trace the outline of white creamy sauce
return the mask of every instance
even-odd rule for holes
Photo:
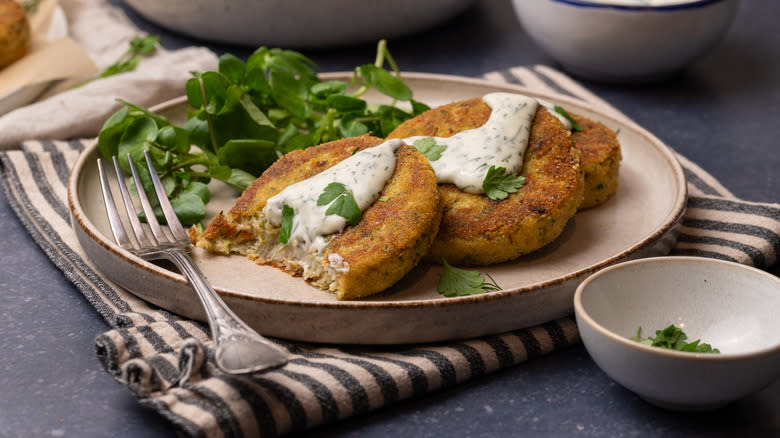
[[[327,244],[326,236],[343,230],[347,223],[346,219],[338,215],[325,215],[329,205],[317,206],[317,200],[329,184],[336,182],[341,183],[351,191],[358,206],[362,212],[378,199],[385,185],[395,170],[396,151],[403,141],[394,138],[374,147],[362,150],[317,175],[289,186],[268,200],[263,210],[266,218],[272,225],[281,226],[283,205],[287,205],[295,211],[291,232],[288,244],[303,248],[321,251]],[[348,269],[340,258],[329,260],[331,266],[338,269]]]
[[[571,125],[567,119],[556,112],[553,104],[542,100],[518,94],[508,93],[488,93],[481,98],[492,110],[487,122],[478,128],[462,131],[450,137],[432,137],[438,145],[446,146],[439,159],[430,161],[439,183],[453,183],[463,191],[470,193],[483,193],[482,183],[490,166],[504,167],[508,173],[518,174],[522,167],[524,154],[528,143],[531,125],[539,105],[546,107],[550,113],[557,117],[571,130]],[[404,142],[411,145],[417,140],[429,137],[423,136],[405,137]]]

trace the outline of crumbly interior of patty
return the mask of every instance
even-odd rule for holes
[[[203,234],[194,237],[194,243],[198,246],[223,255],[240,254],[260,264],[272,265],[288,273],[301,276],[312,284],[328,291],[338,275],[338,271],[329,266],[326,256],[313,249],[306,250],[294,245],[279,245],[279,236],[280,228],[269,223],[262,214],[245,216],[232,221],[220,212],[212,221]],[[328,242],[333,239],[329,236]]]

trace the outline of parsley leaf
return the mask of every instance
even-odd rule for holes
[[[292,225],[295,212],[292,208],[285,204],[283,207],[282,212],[281,227],[279,235],[279,242],[286,245],[288,243],[291,233],[292,229]]]
[[[427,137],[425,138],[419,139],[413,142],[413,146],[424,155],[431,161],[435,161],[439,159],[442,153],[447,149],[446,145],[438,145],[433,137]]]
[[[486,274],[491,281],[487,283],[480,272],[467,270],[456,268],[448,264],[446,260],[442,258],[444,269],[442,276],[437,286],[437,291],[441,294],[447,297],[462,296],[481,294],[490,291],[497,291],[501,289],[489,274]]]
[[[317,203],[318,206],[330,205],[326,211],[326,215],[338,215],[347,220],[350,225],[356,225],[360,220],[362,216],[362,212],[357,204],[351,191],[342,183],[334,182],[329,184],[318,198]]]
[[[502,200],[506,198],[509,193],[514,193],[525,184],[526,178],[521,176],[510,173],[506,173],[506,168],[491,166],[488,171],[483,181],[483,190],[490,200]]]
[[[571,123],[572,127],[575,131],[583,131],[583,130],[582,126],[577,123],[568,113],[563,107],[559,106],[556,105],[554,108],[556,112],[565,118]]]
[[[349,191],[343,183],[334,182],[327,185],[322,194],[318,197],[317,204],[319,206],[323,206],[328,204],[332,202],[340,196]]]
[[[637,330],[637,335],[629,339],[646,345],[686,352],[709,353],[721,353],[717,348],[712,348],[711,344],[701,343],[699,339],[689,343],[686,342],[687,336],[681,329],[672,324],[662,330],[657,330],[655,339],[651,337],[645,338],[641,338],[641,326]]]

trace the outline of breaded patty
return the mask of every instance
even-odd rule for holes
[[[617,191],[619,169],[621,158],[621,150],[615,132],[603,124],[575,114],[570,116],[582,127],[584,131],[574,131],[571,136],[575,146],[582,152],[582,166],[585,177],[585,194],[580,209],[588,208],[601,204]]]
[[[0,0],[0,68],[7,66],[26,55],[29,49],[32,36],[29,22],[25,10],[21,3],[14,0]]]
[[[570,133],[558,119],[540,106],[534,117],[521,173],[527,181],[518,191],[499,201],[491,200],[483,194],[469,194],[450,184],[441,184],[443,211],[442,223],[429,255],[434,262],[443,257],[451,264],[486,265],[511,260],[540,248],[554,240],[563,230],[566,224],[575,214],[583,198],[584,184],[579,152],[573,145]],[[487,121],[492,110],[481,98],[475,98],[432,109],[402,124],[390,134],[389,138],[405,138],[413,136],[429,136],[448,137],[464,130],[480,127]]]
[[[246,255],[260,263],[276,266],[294,275],[301,275],[316,286],[333,292],[339,300],[355,299],[382,291],[393,285],[418,263],[427,252],[438,230],[441,218],[440,196],[434,173],[427,159],[413,147],[402,144],[397,148],[395,170],[382,191],[379,200],[364,211],[360,222],[326,238],[327,244],[322,251],[311,250],[305,251],[278,242],[279,229],[266,220],[263,209],[269,199],[290,185],[307,179],[335,165],[360,150],[381,144],[385,141],[376,137],[362,136],[339,140],[303,150],[291,152],[282,157],[250,185],[227,213],[217,215],[202,234],[195,239],[198,246],[223,254],[238,253]]]

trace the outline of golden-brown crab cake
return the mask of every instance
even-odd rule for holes
[[[601,123],[575,114],[570,115],[584,130],[572,132],[572,139],[576,148],[580,149],[582,156],[582,166],[585,177],[585,190],[584,199],[579,208],[583,209],[595,206],[604,202],[617,191],[620,162],[622,157],[620,145],[615,132]]]
[[[450,264],[487,265],[511,260],[545,246],[559,236],[569,219],[573,217],[583,198],[584,184],[579,152],[573,145],[570,133],[559,119],[540,105],[533,117],[527,146],[520,174],[526,178],[525,184],[502,200],[495,201],[482,194],[467,193],[452,184],[441,184],[443,215],[438,235],[431,248],[429,258],[437,262],[443,256]],[[493,110],[480,97],[434,108],[402,124],[390,134],[389,138],[408,138],[414,136],[448,137],[462,131],[483,126]]]
[[[384,140],[374,137],[362,136],[339,140],[303,150],[292,152],[282,157],[251,184],[228,212],[218,214],[195,242],[199,246],[222,254],[237,253],[246,255],[260,263],[275,266],[295,275],[301,275],[312,284],[334,293],[339,300],[360,298],[389,288],[411,270],[427,252],[437,232],[441,218],[440,196],[434,173],[427,159],[413,147],[398,142],[394,166],[376,201],[363,211],[359,223],[324,237],[323,246],[303,248],[289,241],[287,245],[279,243],[280,227],[271,223],[264,210],[270,199],[295,183],[306,184],[316,176],[351,157],[359,157],[358,152],[384,144]]]
[[[24,56],[28,53],[32,38],[30,24],[24,7],[20,2],[9,0],[0,0],[0,69],[11,64]]]

